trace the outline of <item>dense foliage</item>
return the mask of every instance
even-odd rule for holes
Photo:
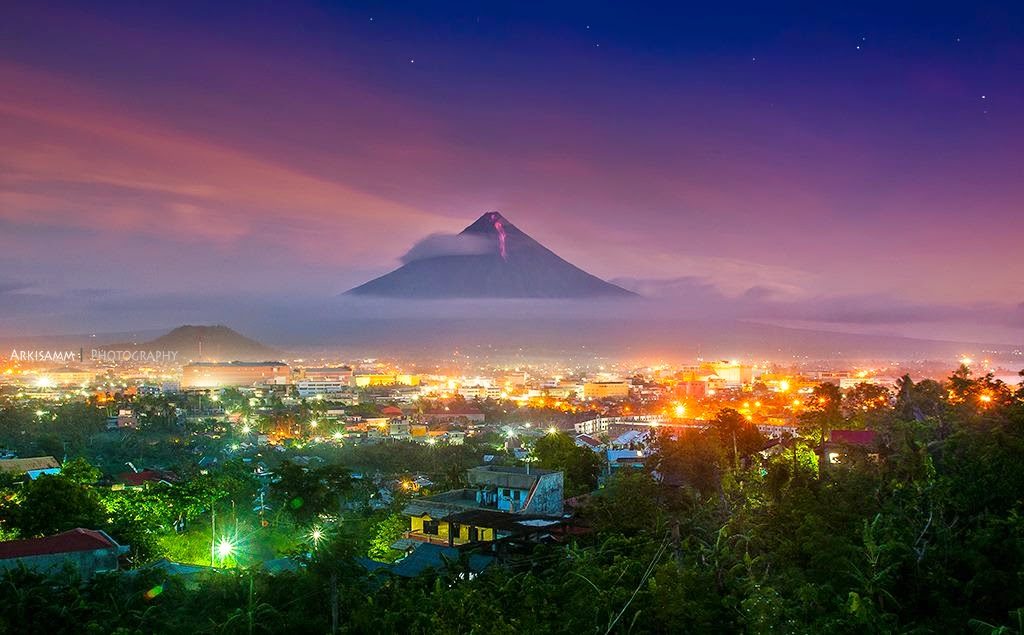
[[[468,580],[455,562],[445,575],[406,579],[364,573],[353,560],[369,550],[386,557],[385,545],[401,528],[390,515],[364,536],[341,530],[308,556],[308,565],[298,573],[268,575],[256,567],[213,573],[188,582],[151,571],[105,576],[87,584],[55,583],[19,570],[0,580],[0,630],[83,632],[332,632],[491,633],[722,632],[786,633],[949,632],[1020,633],[1024,609],[1024,391],[960,369],[944,384],[903,379],[894,394],[866,387],[846,392],[822,387],[804,417],[805,435],[761,455],[756,431],[733,412],[724,411],[707,432],[659,438],[651,465],[643,471],[620,470],[587,500],[580,514],[592,531],[565,545],[542,545]],[[39,510],[11,517],[23,532],[38,532],[56,496],[73,503],[78,514],[94,514],[97,501],[70,492],[81,485],[68,478],[53,492],[57,479],[42,480],[21,494]],[[814,451],[822,436],[839,427],[874,429],[882,443],[881,449],[847,447],[839,463],[819,463]],[[350,486],[339,474],[293,474],[276,490],[283,502],[300,490],[327,510],[334,504],[326,492]],[[578,461],[578,455],[553,435],[538,452],[550,464]],[[585,464],[573,483],[583,483],[593,475]]]

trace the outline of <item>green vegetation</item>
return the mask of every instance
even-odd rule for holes
[[[300,572],[270,575],[238,557],[237,568],[184,580],[150,570],[102,576],[87,584],[52,581],[18,570],[0,579],[0,630],[102,632],[660,633],[665,632],[836,633],[1021,633],[1024,607],[1024,390],[960,369],[946,383],[902,381],[893,395],[864,387],[846,393],[824,386],[809,400],[803,435],[762,456],[757,431],[735,412],[723,411],[708,431],[661,437],[646,471],[620,470],[586,500],[579,514],[590,530],[563,545],[539,545],[468,579],[455,562],[442,574],[412,579],[366,574],[356,563],[357,556],[392,557],[388,546],[404,527],[389,511],[350,511],[353,502],[367,496],[334,462],[306,470],[281,464],[281,480],[269,487],[268,528],[252,521],[254,514],[237,506],[239,535],[281,535],[271,552],[292,552],[307,565]],[[0,526],[32,536],[93,519],[116,532],[158,532],[157,548],[194,561],[209,556],[209,501],[216,501],[219,527],[234,528],[230,500],[251,501],[257,485],[229,462],[208,475],[191,474],[175,487],[114,492],[94,486],[87,466],[77,465],[70,473],[4,489]],[[540,464],[567,469],[566,482],[582,489],[595,473],[564,435],[552,434],[538,441],[533,451]],[[822,437],[839,428],[869,428],[881,441],[881,448],[840,447],[838,461],[819,464],[815,451]],[[326,520],[330,528],[316,544],[306,538],[312,524]],[[163,527],[182,515],[189,523],[183,535]],[[408,450],[410,459],[435,464],[424,449]],[[467,450],[447,449],[447,460]]]

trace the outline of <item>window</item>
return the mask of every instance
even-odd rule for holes
[[[424,520],[423,524],[423,528],[422,533],[429,535],[438,535],[439,522],[435,520]]]

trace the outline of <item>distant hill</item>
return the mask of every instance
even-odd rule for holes
[[[194,325],[186,325],[174,329],[164,335],[148,341],[116,344],[96,348],[113,350],[178,351],[177,361],[182,364],[191,361],[262,361],[272,359],[279,356],[279,352],[257,341],[242,335],[227,326],[219,325],[208,326]]]
[[[567,262],[522,231],[497,212],[487,212],[456,236],[429,237],[413,248],[402,267],[350,290],[347,294],[396,298],[564,298],[633,297],[634,293],[607,282]]]

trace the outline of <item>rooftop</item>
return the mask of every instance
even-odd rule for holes
[[[467,483],[472,486],[489,486],[519,489],[530,489],[541,476],[554,473],[554,471],[535,468],[494,465],[486,465],[467,469]]]
[[[11,473],[23,473],[32,470],[38,470],[60,468],[60,464],[53,456],[42,456],[40,457],[31,457],[0,460],[0,472]]]
[[[164,481],[171,483],[177,481],[178,477],[173,473],[160,470],[156,470],[147,468],[138,472],[125,472],[120,474],[116,477],[118,481],[131,486],[140,486],[146,483],[154,483]]]
[[[867,446],[869,447],[877,444],[877,435],[875,431],[871,430],[857,430],[837,429],[831,431],[830,442],[835,443],[843,443],[852,445]]]
[[[44,537],[10,541],[0,543],[0,560],[27,557],[114,548],[119,546],[109,535],[101,531],[77,528],[56,535]]]
[[[370,572],[385,571],[404,577],[415,577],[428,570],[445,568],[448,563],[460,563],[460,551],[454,548],[422,543],[417,545],[410,554],[398,562],[391,564],[375,561],[365,558],[357,559]],[[471,572],[480,572],[495,560],[492,556],[480,554],[468,554],[466,563]]]
[[[243,367],[271,367],[288,366],[285,362],[279,361],[264,361],[258,362],[233,361],[229,362],[192,362],[185,367],[201,367],[220,368]]]

